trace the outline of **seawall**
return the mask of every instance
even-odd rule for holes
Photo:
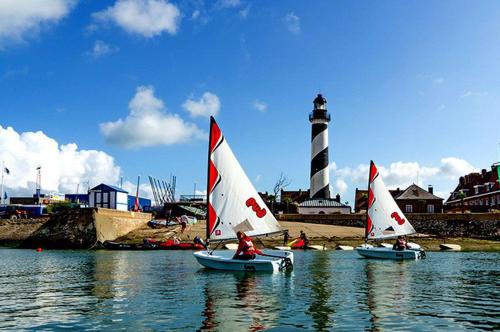
[[[30,248],[40,247],[47,248],[82,249],[90,248],[107,240],[111,241],[128,233],[133,230],[143,226],[151,219],[151,214],[145,213],[131,212],[100,208],[85,208],[81,209],[62,211],[47,218],[22,220],[0,220],[0,244]]]
[[[500,213],[438,214],[405,214],[410,221],[417,232],[436,236],[480,238],[489,239],[500,240]],[[301,222],[346,226],[359,227],[364,227],[366,219],[366,214],[354,214],[346,215],[340,214],[322,215],[281,214],[283,215],[276,215],[277,219],[282,221]]]

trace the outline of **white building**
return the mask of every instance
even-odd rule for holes
[[[128,192],[120,188],[111,185],[101,184],[89,190],[89,207],[97,207],[113,209],[124,211],[128,211]]]
[[[314,199],[310,200],[306,200],[298,206],[298,213],[301,214],[350,214],[351,210],[350,206],[345,205],[335,200],[331,199]]]

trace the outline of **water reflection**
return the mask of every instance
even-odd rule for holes
[[[330,299],[332,295],[330,261],[326,252],[320,252],[318,253],[314,253],[314,257],[309,265],[309,272],[311,280],[310,286],[311,290],[311,298],[308,310],[308,314],[310,314],[314,322],[314,328],[318,331],[325,331],[330,329],[330,315],[334,313],[335,311],[334,307],[329,304]]]
[[[366,277],[366,282],[363,288],[366,293],[366,302],[370,318],[369,320],[371,324],[369,331],[380,331],[377,313],[376,297],[375,290],[375,262],[373,261],[366,260],[366,264],[364,266],[364,270]]]
[[[204,299],[204,307],[202,313],[202,320],[200,330],[221,331],[234,331],[238,330],[257,331],[265,330],[273,325],[278,320],[279,296],[280,289],[273,289],[271,279],[278,277],[284,277],[270,274],[266,274],[239,272],[230,272],[203,270],[199,274],[204,274],[205,284],[203,291]]]

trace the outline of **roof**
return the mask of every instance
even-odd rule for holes
[[[412,184],[404,191],[399,195],[396,198],[396,200],[443,200],[443,199],[439,197],[434,195],[415,184]]]
[[[311,200],[307,200],[300,204],[299,203],[299,207],[350,207],[346,205],[336,201],[337,200],[329,199],[313,199]]]
[[[90,189],[90,191],[98,190],[113,191],[121,192],[129,194],[128,193],[128,191],[124,190],[121,188],[115,186],[102,183],[97,186],[93,188]]]

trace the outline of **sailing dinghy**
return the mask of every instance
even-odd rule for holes
[[[236,239],[236,232],[241,231],[252,237],[259,236],[265,236],[282,232],[280,226],[249,180],[229,146],[215,120],[211,116],[208,159],[207,194],[207,225],[206,230],[207,250],[195,252],[194,255],[198,262],[205,267],[213,269],[241,271],[279,271],[291,267],[293,263],[293,253],[288,251],[272,250],[263,250],[264,255],[256,255],[256,259],[248,260],[233,259],[234,250],[210,250],[209,246],[210,242],[219,241],[219,245],[224,241]]]
[[[357,252],[362,256],[368,258],[391,259],[397,260],[410,259],[419,259],[425,257],[425,251],[418,245],[411,242],[410,249],[399,250],[395,250],[389,245],[375,247],[367,243],[368,240],[383,240],[416,233],[413,227],[400,209],[387,189],[373,161],[371,161],[369,174],[368,197],[368,204],[365,234],[365,244],[356,248]]]

